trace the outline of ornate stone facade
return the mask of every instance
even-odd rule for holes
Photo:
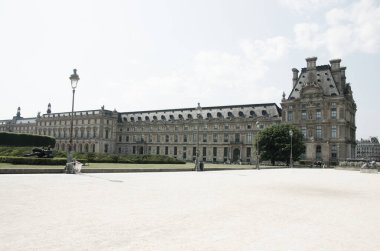
[[[155,154],[168,155],[186,161],[194,161],[198,146],[201,158],[205,161],[210,162],[252,162],[256,160],[255,153],[255,149],[253,145],[254,139],[258,131],[267,126],[281,121],[281,109],[274,103],[266,104],[208,107],[203,107],[201,112],[198,116],[198,111],[194,108],[120,113],[117,134],[117,141],[116,145],[120,154]],[[260,127],[256,127],[256,122],[259,122]]]
[[[125,112],[110,111],[103,108],[98,110],[78,111],[74,113],[73,150],[80,152],[90,152],[124,154],[158,154],[171,156],[181,160],[194,161],[198,147],[202,160],[210,162],[256,162],[256,149],[253,143],[258,131],[274,123],[288,123],[299,127],[305,138],[306,144],[306,151],[301,159],[311,161],[321,160],[327,162],[336,161],[355,157],[355,134],[356,130],[355,121],[356,105],[353,99],[350,84],[346,83],[345,68],[340,66],[340,59],[330,61],[331,65],[316,66],[316,57],[306,59],[307,67],[302,69],[300,75],[298,69],[293,69],[293,83],[291,92],[287,98],[283,94],[282,105],[282,110],[274,103],[225,106],[203,107],[201,113],[194,108]],[[69,142],[71,112],[52,113],[50,103],[46,113],[35,118],[21,118],[20,107],[12,120],[0,120],[0,131],[10,131],[20,133],[30,133],[55,137],[57,141],[56,148],[60,150],[67,150]]]
[[[312,161],[319,160],[328,163],[349,158],[354,158],[355,154],[355,134],[356,130],[355,121],[356,105],[353,99],[350,83],[346,83],[345,71],[346,67],[340,67],[340,59],[330,61],[331,65],[316,66],[317,57],[312,58],[307,58],[307,67],[302,69],[300,75],[298,69],[293,69],[293,83],[290,95],[286,98],[284,93],[281,105],[283,110],[282,122],[292,124],[299,127],[304,136],[306,144],[306,152],[302,159]]]

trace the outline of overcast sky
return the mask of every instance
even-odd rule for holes
[[[122,112],[133,111],[195,107],[199,101],[202,106],[235,105],[274,102],[280,105],[282,92],[289,94],[292,83],[292,68],[306,67],[305,57],[318,56],[317,65],[329,64],[330,59],[341,58],[343,66],[347,67],[347,81],[351,83],[357,107],[357,138],[366,138],[379,135],[380,118],[376,101],[380,92],[378,72],[380,64],[380,2],[375,0],[350,1],[346,0],[268,0],[264,1],[240,0],[109,0],[98,1],[72,0],[59,1],[49,0],[0,0],[0,75],[1,99],[0,119],[8,119],[15,115],[19,105],[22,117],[35,117],[39,111],[45,114],[49,101],[53,112],[70,111],[72,93],[69,78],[73,68],[77,68],[80,79],[76,93],[75,110],[99,109],[103,105],[108,109]]]

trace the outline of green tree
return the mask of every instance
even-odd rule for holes
[[[260,159],[265,160],[270,160],[273,166],[276,161],[286,162],[288,165],[290,161],[291,143],[290,129],[293,133],[292,140],[292,153],[294,161],[299,160],[301,154],[305,152],[305,146],[303,140],[303,136],[299,129],[291,125],[281,124],[277,124],[266,128],[259,132],[258,136],[255,143],[257,146],[257,139],[259,144],[259,151]]]

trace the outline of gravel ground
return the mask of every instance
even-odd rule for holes
[[[209,172],[83,174],[79,175],[53,174],[11,175],[0,175],[0,250],[261,250],[380,250],[380,174],[364,174],[359,172],[321,169],[275,169],[270,170],[217,171]]]

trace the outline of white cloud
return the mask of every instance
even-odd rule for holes
[[[341,57],[348,54],[356,52],[373,53],[377,52],[380,47],[380,5],[372,0],[362,0],[352,4],[345,8],[336,8],[329,11],[325,14],[326,25],[324,26],[313,23],[304,23],[295,25],[294,29],[295,37],[295,41],[298,48],[315,50],[325,46],[330,54],[335,57]]]
[[[324,36],[320,31],[319,25],[315,23],[300,23],[295,25],[294,29],[295,37],[295,42],[298,48],[315,50],[316,49],[323,45],[324,41]]]
[[[232,104],[249,103],[272,102],[276,96],[280,99],[282,91],[269,85],[265,85],[264,78],[270,67],[266,64],[271,64],[278,60],[282,59],[287,53],[289,46],[289,41],[282,37],[276,37],[265,40],[245,41],[240,43],[240,53],[233,54],[219,51],[201,51],[194,56],[192,62],[191,67],[186,70],[181,70],[175,71],[163,76],[158,76],[135,80],[128,84],[130,90],[123,95],[129,104],[140,104],[142,98],[156,102],[160,96],[159,103],[151,104],[155,109],[194,106],[198,101],[205,105]]]
[[[252,60],[269,61],[275,61],[283,57],[287,54],[290,42],[287,38],[280,36],[275,37],[264,40],[256,40],[252,42],[245,40],[240,43],[240,45],[246,56]]]
[[[284,6],[291,9],[301,13],[305,11],[307,15],[309,11],[315,11],[324,8],[329,7],[345,1],[343,0],[279,0],[280,3]]]

